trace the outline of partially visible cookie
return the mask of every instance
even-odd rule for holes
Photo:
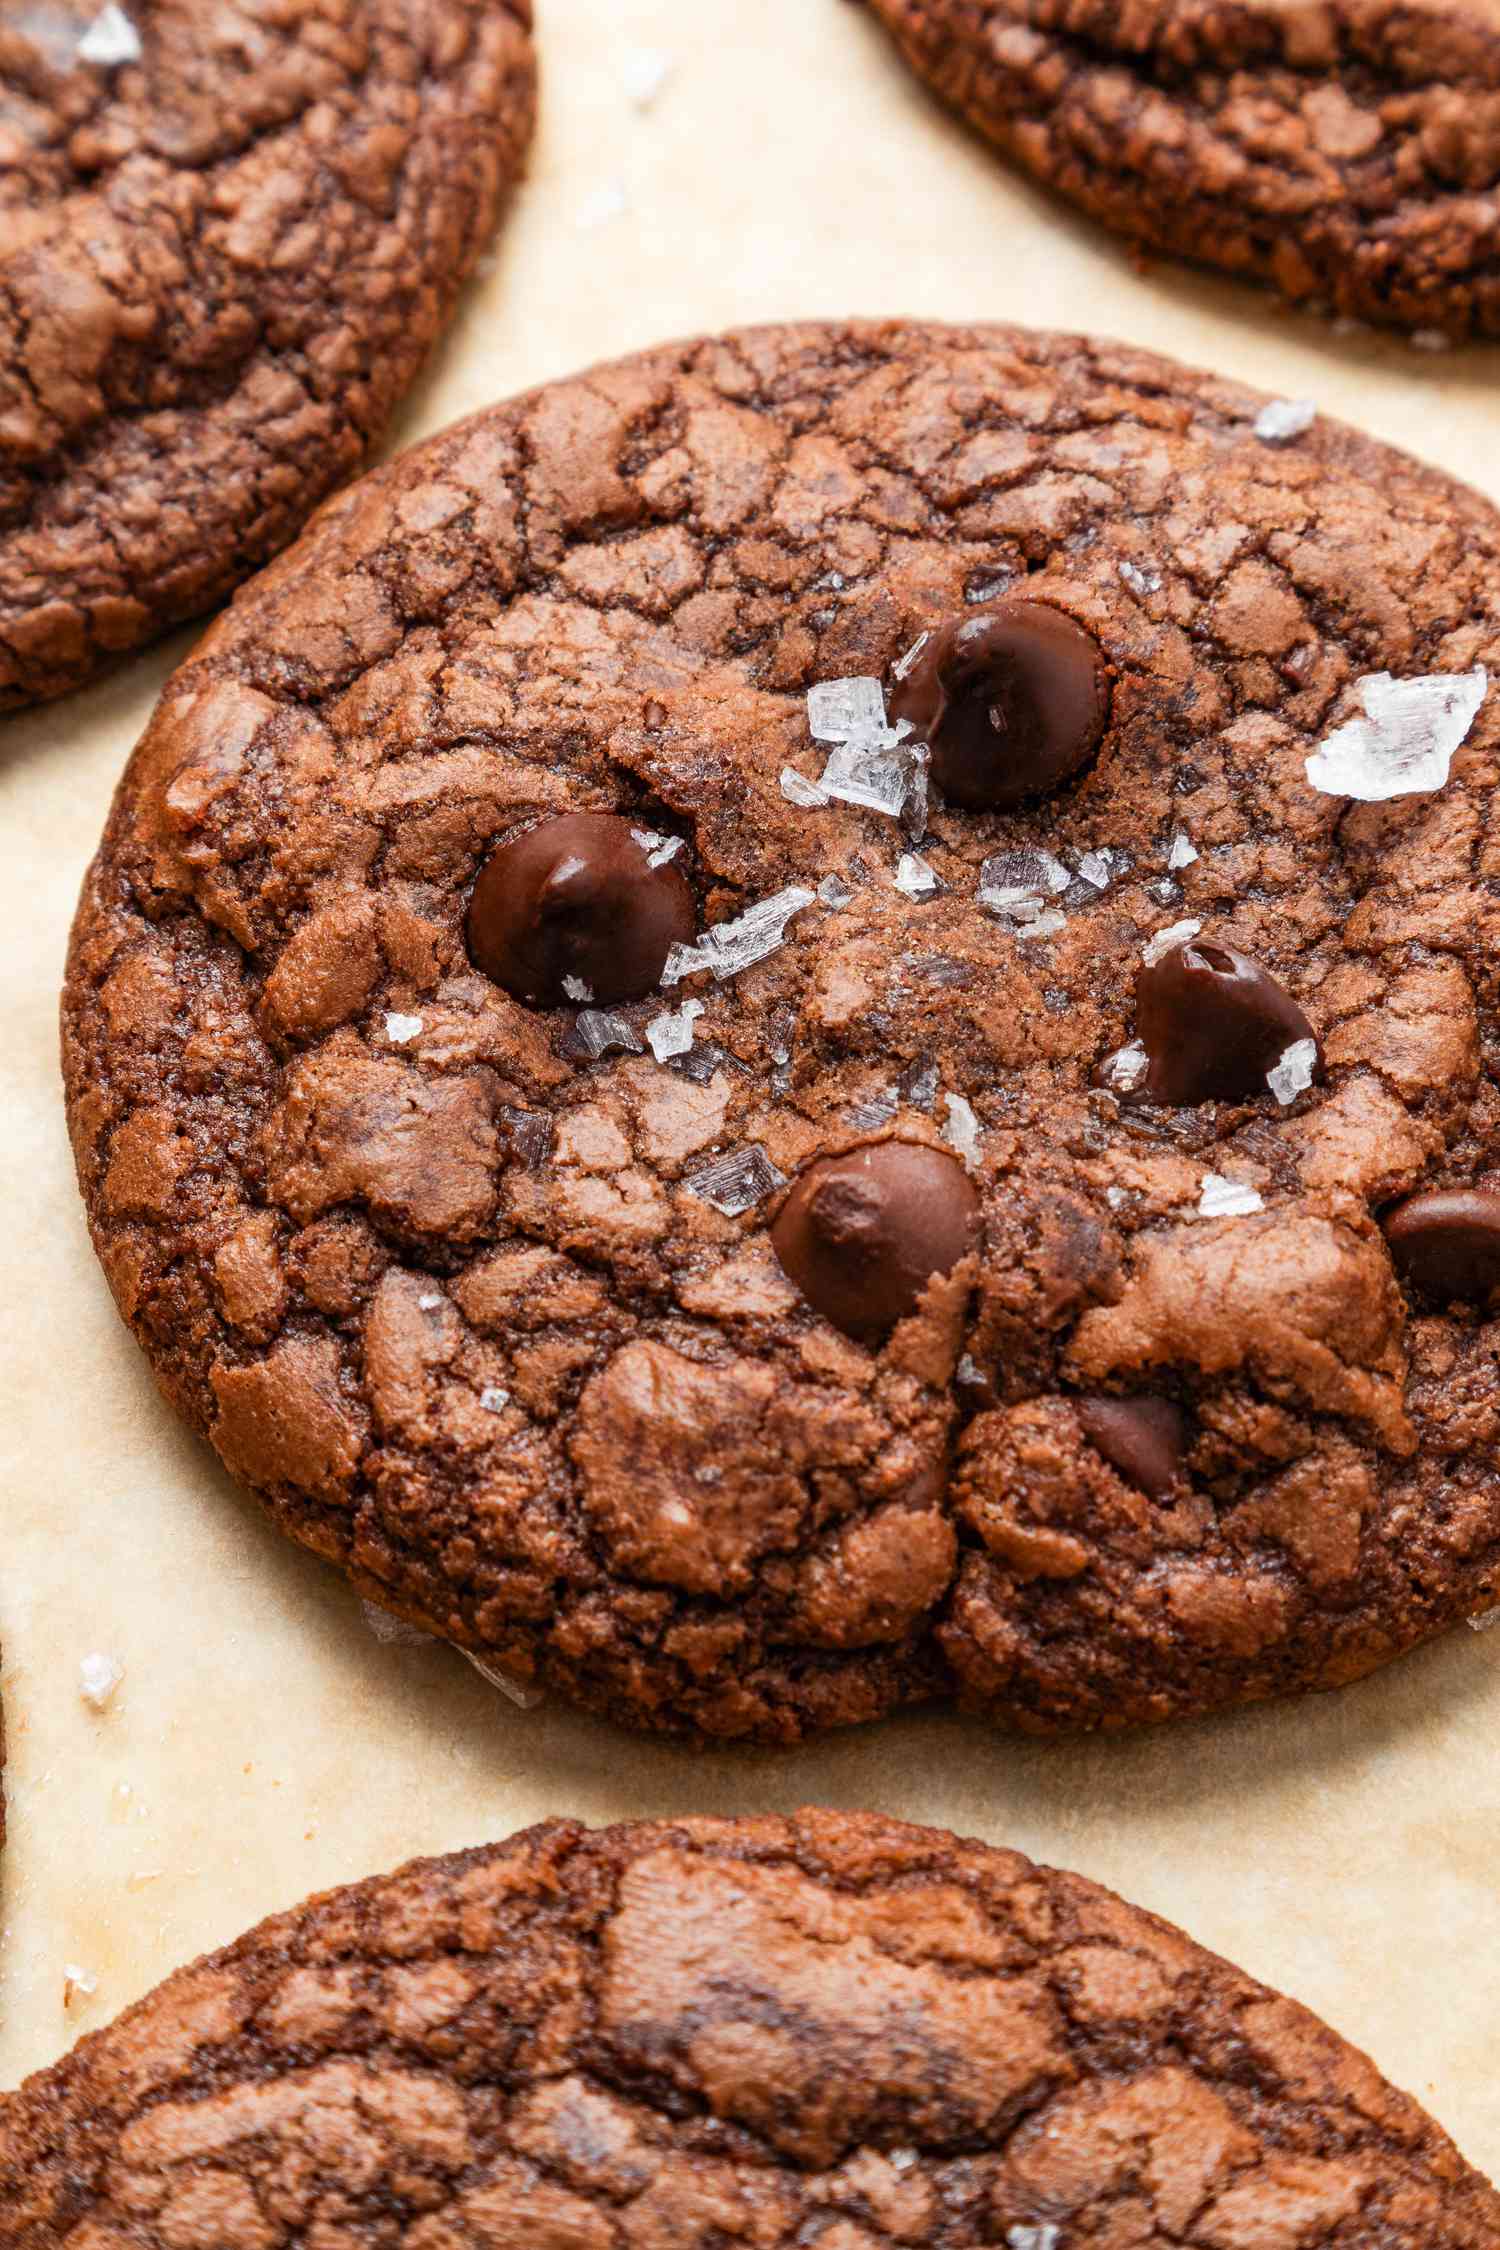
[[[1500,336],[1500,17],[1493,0],[1352,0],[1286,5],[1280,0],[1143,0],[1125,9],[1114,0],[870,0],[915,70],[1007,154],[1090,214],[1138,243],[1269,282],[1290,300],[1319,302],[1348,317],[1450,336]]]
[[[348,1572],[361,1593],[520,1680],[645,1727],[782,1741],[938,1694],[1028,1730],[1157,1720],[1354,1678],[1500,1596],[1500,1389],[1489,1310],[1500,1287],[1500,1118],[1495,1103],[1500,817],[1500,516],[1475,494],[1352,432],[1152,356],[1056,334],[895,324],[777,328],[668,347],[500,405],[401,457],[340,499],[216,625],[172,681],[128,770],[78,911],[64,1001],[66,1098],[95,1245],[164,1391],[289,1534]]]
[[[791,1820],[653,1822],[590,1833],[569,1822],[317,1898],[185,1971],[0,2106],[0,2243],[21,2250],[260,2250],[297,2242],[332,2250],[707,2250],[710,2244],[825,2244],[829,2250],[1083,2250],[1084,2245],[1256,2250],[1495,2250],[1500,2200],[1430,2119],[1317,2019],[1091,1883],[983,1846],[873,1816],[806,1812]]]
[[[0,709],[56,695],[84,681],[115,656],[217,602],[288,540],[317,502],[361,463],[444,324],[522,161],[535,111],[529,0],[132,0],[121,6],[51,0],[0,19]]]

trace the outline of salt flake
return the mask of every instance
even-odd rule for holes
[[[76,55],[81,61],[108,68],[140,60],[142,53],[140,37],[133,23],[118,5],[110,4],[101,11],[76,45]]]
[[[1053,2223],[1013,2225],[1006,2236],[1007,2250],[1060,2250],[1062,2238],[1060,2229]]]
[[[420,1035],[425,1027],[423,1017],[395,1012],[387,1012],[384,1019],[385,1033],[389,1042],[394,1045],[403,1045],[409,1043]]]
[[[906,853],[900,856],[893,880],[898,891],[913,899],[923,900],[935,896],[943,887],[935,871],[920,854]]]
[[[1259,413],[1254,424],[1254,435],[1268,444],[1285,444],[1305,433],[1317,419],[1317,407],[1313,401],[1305,399],[1277,399],[1269,402]]]
[[[517,1707],[525,1712],[534,1709],[545,1701],[545,1691],[512,1679],[492,1662],[482,1659],[470,1651],[464,1649],[463,1654],[478,1673]]]
[[[683,848],[683,838],[676,836],[668,836],[648,829],[633,827],[631,832],[634,839],[646,854],[648,865],[654,869],[669,863]]]
[[[97,1978],[84,1968],[74,1963],[65,1963],[63,1969],[63,2006],[65,2011],[71,2010],[76,2001],[93,1997],[98,1991]]]
[[[1477,1633],[1485,1633],[1500,1627],[1500,1605],[1468,1618],[1466,1622],[1471,1630]]]
[[[1118,564],[1118,575],[1127,588],[1139,598],[1159,591],[1162,584],[1161,576],[1154,568],[1144,567],[1127,560]]]
[[[1054,908],[1039,913],[1031,921],[1020,924],[1015,931],[1017,942],[1048,937],[1056,934],[1066,927],[1066,916]]]
[[[979,1122],[973,1109],[964,1097],[953,1094],[944,1096],[947,1114],[946,1120],[941,1129],[943,1139],[959,1153],[967,1163],[973,1164],[978,1158]]]
[[[1012,925],[1036,922],[1043,912],[1045,899],[1064,893],[1071,880],[1068,870],[1051,853],[1038,849],[998,853],[986,859],[981,866],[977,894],[980,905]]]
[[[638,47],[627,50],[621,62],[620,75],[627,95],[633,106],[644,113],[652,107],[671,76],[674,68],[674,58],[664,50],[650,47]]]
[[[901,814],[911,787],[911,760],[898,750],[852,741],[838,744],[831,753],[819,783],[825,795],[894,818]]]
[[[817,894],[823,904],[833,910],[841,910],[853,900],[856,892],[838,874],[830,874],[819,883]]]
[[[806,699],[809,728],[814,740],[827,743],[843,743],[862,740],[886,732],[885,698],[880,679],[868,676],[835,679],[816,683],[808,690]]]
[[[366,1626],[376,1640],[385,1645],[410,1647],[428,1644],[432,1640],[432,1636],[401,1618],[397,1617],[370,1601],[361,1600],[361,1609]]]
[[[595,995],[592,986],[585,980],[569,974],[562,979],[562,987],[565,995],[576,1002],[585,1004],[593,1002]]]
[[[922,1058],[910,1065],[899,1081],[899,1090],[903,1099],[911,1106],[930,1112],[936,1098],[940,1082],[940,1073],[937,1065],[929,1058]]]
[[[1200,855],[1185,832],[1179,829],[1173,833],[1168,858],[1168,868],[1176,871],[1196,862]]]
[[[1108,1089],[1120,1094],[1134,1093],[1143,1082],[1149,1067],[1149,1058],[1143,1043],[1135,1041],[1106,1057],[1099,1070],[1100,1079]]]
[[[1365,801],[1382,801],[1404,795],[1436,791],[1447,782],[1453,755],[1466,738],[1487,695],[1489,677],[1481,664],[1467,673],[1397,679],[1387,672],[1364,676],[1356,684],[1366,713],[1333,732],[1305,762],[1308,781],[1322,793]]]
[[[964,1353],[957,1362],[955,1372],[956,1378],[960,1383],[971,1386],[983,1384],[986,1379],[982,1370],[970,1353]]]
[[[821,786],[788,765],[782,769],[780,776],[780,791],[786,800],[801,809],[816,809],[824,807],[830,802],[828,794]]]
[[[786,927],[796,913],[815,902],[816,892],[793,885],[751,906],[741,916],[706,930],[695,946],[675,945],[670,949],[660,982],[665,986],[675,985],[684,976],[707,968],[720,982],[734,976],[773,953],[786,942]]]
[[[854,1132],[869,1132],[879,1130],[893,1119],[899,1107],[897,1095],[886,1089],[866,1102],[854,1106],[845,1112],[845,1122]]]
[[[586,1008],[580,1011],[575,1021],[577,1035],[586,1052],[595,1060],[612,1048],[619,1048],[631,1052],[642,1052],[642,1042],[632,1026],[625,1018],[613,1012]]]
[[[490,1385],[482,1389],[480,1395],[480,1405],[484,1411],[494,1414],[500,1414],[510,1402],[510,1392],[502,1386]]]
[[[79,1692],[82,1699],[97,1712],[103,1712],[110,1706],[124,1678],[124,1667],[114,1656],[96,1651],[84,1656],[79,1667]]]
[[[924,631],[893,667],[893,676],[899,681],[905,682],[921,654],[931,639],[931,631]]]
[[[1312,1084],[1318,1053],[1316,1040],[1306,1038],[1295,1042],[1283,1051],[1277,1063],[1267,1074],[1267,1084],[1281,1106],[1289,1105]]]
[[[1253,1187],[1211,1172],[1203,1177],[1197,1215],[1206,1218],[1215,1218],[1250,1215],[1264,1209],[1263,1199]]]
[[[704,1014],[704,1003],[688,997],[677,1010],[665,1010],[645,1025],[645,1037],[657,1062],[665,1062],[672,1057],[686,1053],[693,1046],[695,1022]]]
[[[684,1178],[688,1191],[728,1217],[736,1217],[762,1201],[785,1182],[785,1178],[758,1143],[724,1154]]]
[[[1107,848],[1088,852],[1081,860],[1077,870],[1078,878],[1096,890],[1103,891],[1127,869],[1129,864],[1125,854]]]
[[[1156,933],[1147,943],[1143,950],[1143,960],[1147,966],[1154,966],[1167,954],[1190,942],[1202,930],[1201,920],[1187,919],[1173,924]]]

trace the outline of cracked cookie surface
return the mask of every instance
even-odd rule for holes
[[[566,1822],[315,1899],[184,1972],[0,2105],[0,2242],[16,2249],[262,2250],[297,2241],[326,2250],[687,2250],[733,2240],[763,2248],[814,2240],[837,2250],[1188,2246],[1196,2250],[1489,2250],[1500,2237],[1500,2201],[1432,2121],[1317,2019],[1090,1882],[997,1850],[867,1815],[806,1812],[794,1818],[640,1824],[591,1833]]]
[[[1477,495],[1333,423],[1267,444],[1258,394],[1124,348],[1020,331],[873,325],[755,331],[656,351],[499,406],[410,452],[331,503],[176,673],[126,774],[78,911],[63,1007],[68,1116],[97,1252],[165,1394],[286,1529],[380,1602],[504,1672],[641,1727],[783,1741],[937,1695],[1029,1731],[1161,1719],[1354,1678],[1500,1595],[1500,1372],[1486,1304],[1438,1301],[1398,1274],[1381,1219],[1413,1191],[1495,1188],[1499,707],[1485,699],[1441,789],[1365,805],[1312,787],[1306,764],[1381,672],[1469,681],[1500,662],[1500,520]],[[890,677],[920,633],[1017,592],[1067,613],[1108,660],[1109,722],[1087,767],[1003,813],[933,806],[914,897],[899,821],[849,803],[799,804],[819,777],[806,690],[838,679]],[[470,960],[475,879],[507,838],[577,814],[625,816],[713,930],[789,890],[784,942],[749,966],[603,1009],[518,999]],[[1173,1109],[1098,1082],[1135,1030],[1134,980],[1165,930],[1196,928],[1214,960],[1253,959],[1315,1036],[1301,1081]],[[857,1336],[813,1308],[806,1185],[830,1177],[843,1215],[893,1166],[948,1180],[949,1269]],[[1042,854],[1066,886],[1028,926],[984,904],[987,865]]]
[[[1288,299],[1321,303],[1346,316],[1452,337],[1500,335],[1500,8],[1491,0],[1332,0],[1332,5],[1142,0],[1122,9],[1108,0],[868,0],[915,71],[1001,150],[1098,220],[1139,243],[1273,284]]]
[[[0,710],[59,694],[89,678],[115,656],[218,602],[290,539],[319,500],[353,473],[381,433],[447,317],[523,159],[535,111],[529,0],[144,0],[112,14],[74,0],[44,0],[0,20]]]

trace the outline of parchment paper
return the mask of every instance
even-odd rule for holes
[[[1060,1747],[1014,1746],[949,1717],[917,1716],[781,1759],[646,1746],[554,1707],[518,1714],[448,1650],[381,1646],[340,1582],[272,1534],[161,1404],[96,1272],[77,1205],[56,1080],[55,1006],[68,920],[116,776],[186,635],[84,696],[0,725],[0,935],[7,1030],[0,1144],[9,1203],[0,1236],[9,1384],[0,1430],[0,1626],[11,1743],[11,1836],[0,1882],[0,2085],[49,2060],[186,1959],[316,1889],[565,1812],[596,1821],[642,1813],[870,1804],[1002,1841],[1104,1880],[1323,2013],[1429,2104],[1478,2164],[1500,2174],[1500,1638],[1463,1631],[1345,1695],[1149,1736]],[[481,403],[610,354],[739,321],[858,312],[1008,318],[1108,332],[1304,397],[1500,492],[1500,350],[1431,354],[1286,315],[1261,295],[1162,266],[1144,275],[1106,238],[1021,184],[913,86],[861,9],[828,0],[539,0],[546,115],[529,185],[401,435],[418,435]],[[79,1700],[78,1662],[93,1649],[119,1657],[125,1683],[102,1717]],[[645,46],[671,57],[671,78],[646,112],[627,93],[631,56]],[[70,1965],[97,1983],[63,2007]]]

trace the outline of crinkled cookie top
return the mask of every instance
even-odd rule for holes
[[[0,2106],[0,2243],[12,2250],[263,2250],[293,2240],[336,2250],[658,2250],[819,2242],[835,2250],[1071,2250],[1072,2244],[1172,2244],[1219,2250],[1490,2250],[1500,2234],[1500,2202],[1432,2121],[1316,2019],[1092,1884],[950,1836],[864,1815],[805,1813],[796,1818],[644,1824],[590,1833],[563,1823],[312,1901],[181,1974]]]
[[[500,1670],[642,1726],[782,1741],[937,1694],[1029,1730],[1162,1718],[1353,1677],[1500,1595],[1496,1040],[1500,522],[1480,498],[1364,438],[1152,357],[1071,337],[889,325],[757,331],[655,352],[502,405],[412,451],[331,505],[176,674],[128,771],[77,919],[64,1009],[70,1121],[98,1254],[167,1395],[287,1530],[381,1602]],[[1000,724],[1019,798],[998,810],[943,797],[986,795],[983,732]]]
[[[160,630],[210,606],[287,542],[318,501],[359,466],[445,320],[523,158],[535,111],[529,0],[121,0],[9,0],[0,15],[0,709],[61,693]]]

